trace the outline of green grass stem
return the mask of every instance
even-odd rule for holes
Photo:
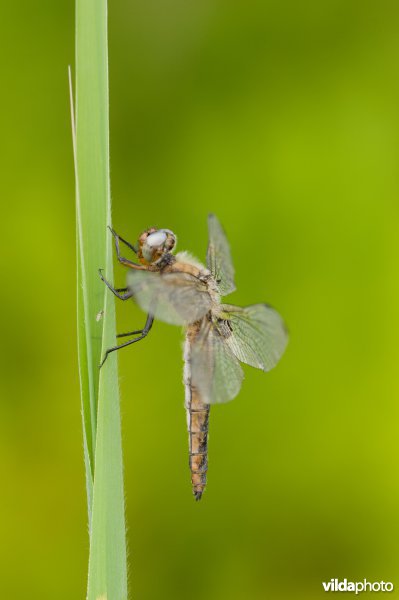
[[[76,96],[74,104],[71,90],[71,100],[76,181],[78,346],[87,494],[89,521],[90,549],[87,599],[92,600],[125,600],[127,596],[127,577],[122,454],[118,382],[116,353],[112,353],[100,371],[99,364],[106,349],[115,344],[115,320],[114,299],[99,278],[98,269],[103,267],[108,278],[113,281],[112,238],[106,227],[111,224],[111,209],[109,167],[108,55],[107,46],[107,0],[76,0]]]

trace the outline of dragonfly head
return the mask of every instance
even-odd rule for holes
[[[142,233],[138,239],[137,248],[138,248],[137,255],[141,263],[146,265],[155,264],[163,258],[167,254],[172,252],[176,245],[177,239],[174,233],[167,229],[162,229],[150,228]]]

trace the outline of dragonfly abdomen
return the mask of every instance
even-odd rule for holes
[[[197,501],[200,500],[205,489],[207,477],[208,459],[208,434],[210,405],[203,402],[200,394],[197,388],[193,385],[191,380],[190,357],[190,341],[193,331],[188,331],[187,335],[185,353],[185,374],[184,381],[186,389],[185,407],[187,412],[187,422],[189,437],[189,466],[191,473],[191,478],[193,493]]]
[[[187,409],[188,415],[189,447],[189,462],[193,491],[196,500],[200,499],[205,488],[207,475],[208,461],[208,430],[210,406],[202,403],[196,394],[196,390],[191,388],[191,403]]]

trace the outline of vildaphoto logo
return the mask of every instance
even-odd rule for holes
[[[365,579],[359,582],[353,582],[346,579],[340,581],[337,579],[332,579],[328,582],[322,582],[323,587],[325,592],[353,592],[356,594],[366,591],[381,592],[392,592],[394,588],[393,583],[381,581],[379,582],[369,582]]]

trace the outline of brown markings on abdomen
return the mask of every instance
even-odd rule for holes
[[[185,405],[187,413],[187,419],[189,438],[189,465],[191,473],[192,488],[196,501],[200,500],[205,489],[207,476],[208,458],[208,432],[210,405],[203,402],[197,388],[192,385],[191,376],[191,346],[199,332],[202,321],[199,321],[188,327],[186,336],[185,359],[185,375],[184,380],[186,391],[186,396]]]

